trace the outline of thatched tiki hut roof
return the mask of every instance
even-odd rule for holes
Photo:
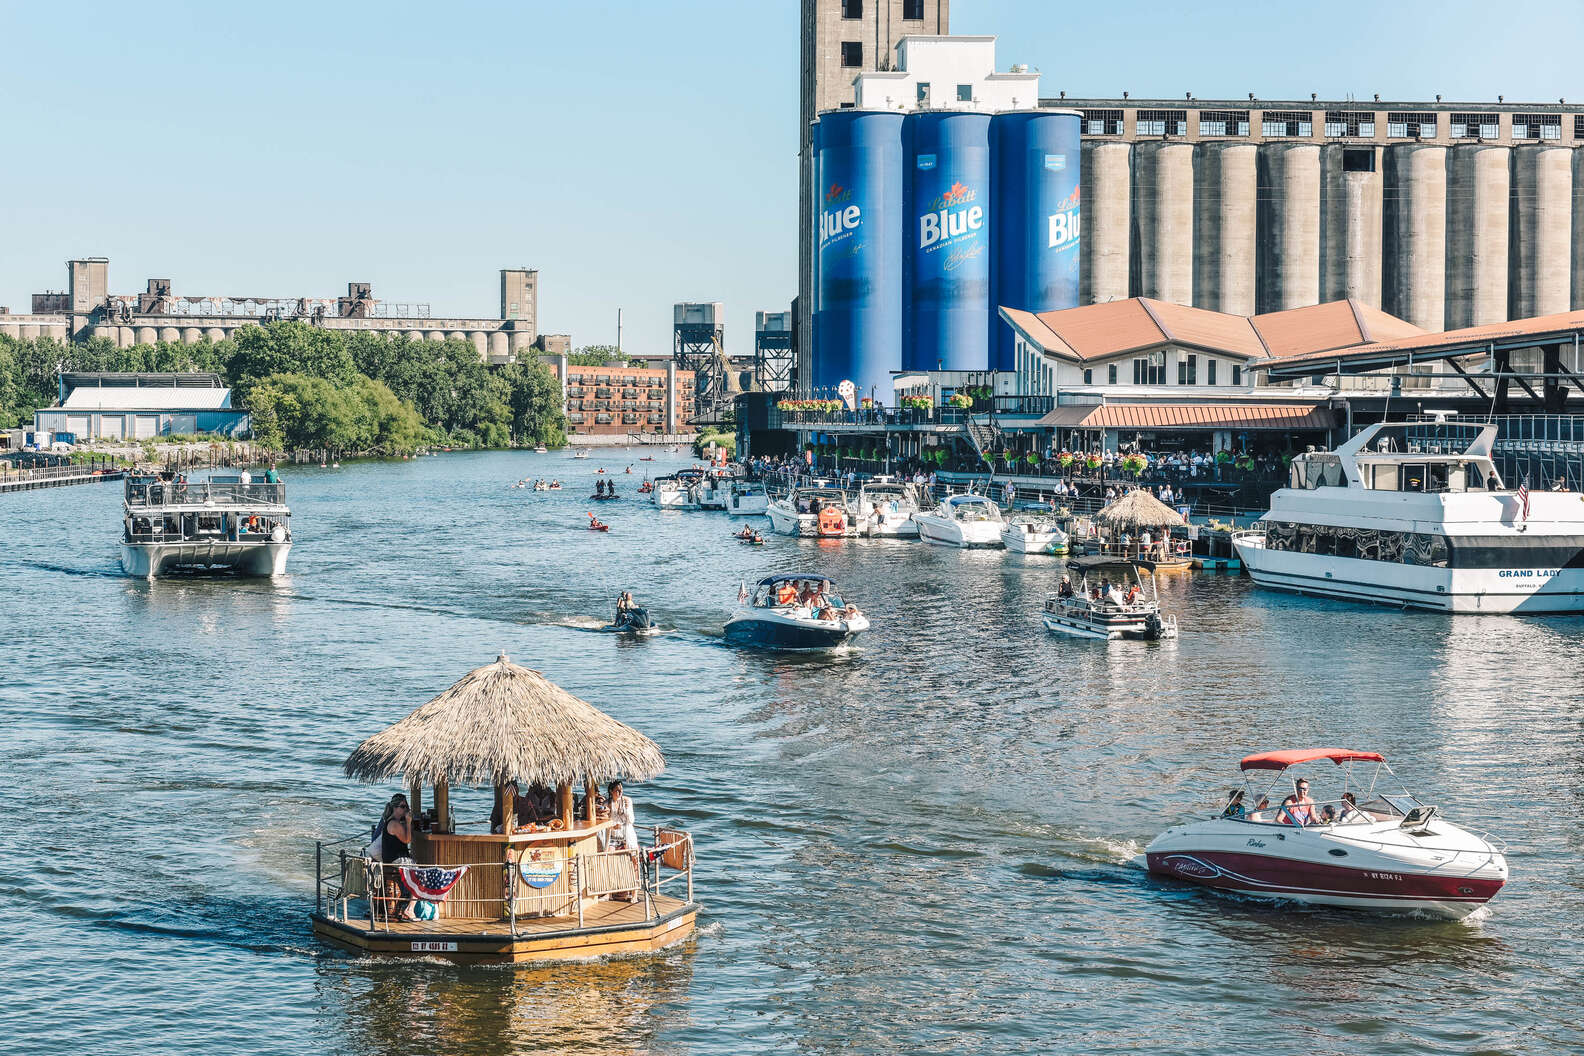
[[[1180,526],[1185,522],[1181,515],[1144,490],[1134,490],[1108,505],[1098,512],[1095,519],[1101,523],[1122,529],[1137,530],[1148,528],[1166,528]]]
[[[659,774],[666,764],[656,743],[549,681],[539,672],[514,664],[503,653],[496,662],[472,671],[440,695],[361,744],[344,763],[346,775],[374,783],[402,777],[410,784],[496,786],[514,778],[555,787],[587,780],[602,782],[621,776],[643,781]]]

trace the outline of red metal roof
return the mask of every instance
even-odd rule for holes
[[[1413,353],[1422,358],[1465,354],[1470,346],[1487,342],[1553,334],[1566,334],[1584,330],[1584,311],[1571,311],[1565,313],[1487,324],[1455,330],[1406,336],[1380,335],[1389,338],[1336,351],[1306,353],[1293,357],[1290,362],[1294,364],[1315,361],[1317,366],[1358,359]]]
[[[1209,404],[1110,403],[1103,405],[1073,405],[1057,407],[1040,419],[1040,426],[1087,429],[1119,428],[1133,429],[1326,430],[1335,425],[1331,410],[1320,404]]]
[[[1340,766],[1344,762],[1353,760],[1384,762],[1384,756],[1378,753],[1332,748],[1318,748],[1275,751],[1255,754],[1244,758],[1241,763],[1241,770],[1245,771],[1258,769],[1271,770],[1283,770],[1295,765],[1316,760],[1329,760]]]

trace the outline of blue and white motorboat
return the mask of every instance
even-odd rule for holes
[[[728,642],[749,647],[780,650],[812,650],[836,648],[848,644],[869,626],[869,620],[854,606],[846,603],[826,577],[802,574],[782,574],[762,579],[750,593],[745,589],[739,593],[739,607],[725,625],[724,634]]]

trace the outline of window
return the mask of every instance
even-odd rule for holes
[[[922,21],[924,17],[924,0],[904,0],[902,19],[909,21]]]
[[[1561,140],[1561,114],[1513,114],[1512,119],[1512,134],[1515,139],[1542,140]]]
[[[861,67],[863,63],[863,47],[861,42],[853,42],[849,41],[841,43],[841,66],[846,67]]]
[[[863,7],[862,0],[842,0],[841,11],[841,17],[845,19],[861,19],[863,16]]]
[[[930,82],[918,82],[916,90],[916,100],[919,105],[927,105],[929,100],[930,86]]]
[[[1140,136],[1163,136],[1174,135],[1181,136],[1187,134],[1186,110],[1140,110],[1137,115],[1136,126],[1136,134]]]
[[[1106,135],[1120,135],[1123,131],[1123,112],[1119,110],[1083,110],[1083,130],[1085,135],[1095,136]]]
[[[957,100],[961,102],[971,102],[973,98],[972,86],[968,84],[959,84],[957,87]]]
[[[1343,148],[1343,172],[1374,172],[1376,168],[1376,152],[1374,148],[1366,147],[1362,148]]]
[[[1197,356],[1193,354],[1187,355],[1187,384],[1192,385],[1197,384]]]
[[[1108,384],[1115,385],[1118,381],[1118,365],[1114,363],[1109,365],[1108,370]]]
[[[1149,358],[1138,358],[1133,361],[1134,369],[1134,384],[1147,385],[1165,385],[1165,373],[1164,356],[1161,361],[1153,364]]]
[[[1231,382],[1234,386],[1242,384],[1242,367],[1238,363],[1231,366],[1232,377]]]
[[[1267,137],[1276,138],[1310,138],[1313,134],[1313,121],[1311,112],[1301,111],[1265,111],[1262,117],[1262,134]]]
[[[1437,114],[1430,112],[1388,112],[1387,133],[1389,138],[1405,139],[1432,138],[1437,135],[1438,121]]]
[[[1493,139],[1500,135],[1500,118],[1498,114],[1482,113],[1453,113],[1450,117],[1450,138],[1464,138]]]
[[[1084,369],[1083,376],[1084,384],[1089,385],[1093,383],[1093,373],[1092,369]]]
[[[1199,117],[1199,136],[1206,137],[1248,136],[1250,127],[1248,111],[1201,111]]]
[[[1213,359],[1207,359],[1206,364],[1206,383],[1212,387],[1217,384],[1217,361]]]
[[[1330,111],[1326,113],[1324,133],[1327,138],[1372,138],[1375,134],[1375,114],[1371,112]]]
[[[1188,365],[1186,357],[1180,357],[1177,362],[1178,370],[1177,384],[1184,385],[1188,384]]]
[[[1573,126],[1574,128],[1574,140],[1584,140],[1584,114],[1579,114],[1574,116]]]

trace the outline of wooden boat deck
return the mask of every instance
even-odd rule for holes
[[[581,929],[575,916],[536,917],[519,915],[516,923],[518,937],[539,937],[554,934],[612,927],[644,925],[647,921],[645,903],[641,900],[634,902],[602,901],[585,908]],[[434,920],[374,922],[365,916],[343,918],[346,926],[363,931],[397,936],[420,935],[472,936],[511,939],[510,921],[495,918],[446,917]],[[686,904],[683,900],[659,894],[655,899],[655,915],[662,918]]]

